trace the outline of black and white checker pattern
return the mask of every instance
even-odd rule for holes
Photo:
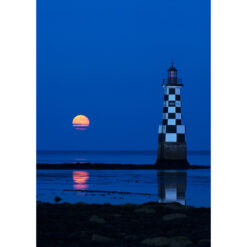
[[[176,142],[181,143],[185,142],[185,127],[182,123],[181,106],[181,99],[180,95],[181,91],[181,86],[166,86],[165,89],[164,103],[163,110],[163,121],[162,125],[159,126],[159,141],[164,142]]]

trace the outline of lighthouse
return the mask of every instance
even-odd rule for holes
[[[168,169],[184,169],[188,168],[189,164],[187,160],[186,139],[186,132],[185,125],[182,124],[182,111],[181,90],[183,86],[182,80],[177,78],[177,70],[172,63],[172,65],[168,70],[168,79],[164,79],[162,86],[164,89],[163,117],[162,125],[159,126],[158,135],[158,154],[156,164],[156,166],[161,168]]]

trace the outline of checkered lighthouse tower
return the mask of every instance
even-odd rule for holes
[[[168,79],[164,79],[162,86],[164,89],[163,121],[159,127],[158,138],[158,155],[157,159],[156,166],[167,169],[183,169],[189,166],[187,159],[185,128],[185,125],[182,124],[181,97],[181,90],[183,86],[182,80],[177,78],[177,69],[172,65],[168,70]]]

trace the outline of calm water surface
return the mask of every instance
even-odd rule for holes
[[[63,202],[67,202],[106,203],[116,204],[133,203],[138,204],[153,201],[166,203],[167,202],[178,202],[182,204],[198,207],[210,207],[210,169],[198,169],[200,170],[175,171],[137,170],[41,170],[37,170],[37,200],[45,202],[54,202],[55,195],[61,197]],[[37,163],[67,163],[84,162],[107,163],[150,164],[154,163],[156,158],[156,152],[150,151],[81,151],[39,151],[37,154]],[[201,165],[210,165],[210,153],[203,151],[188,152],[188,159],[190,164]]]
[[[168,202],[177,202],[198,207],[202,206],[206,207],[210,207],[210,169],[203,169],[199,170],[189,170],[185,172],[177,171],[136,170],[80,170],[76,171],[66,170],[37,170],[37,201],[54,202],[54,197],[58,196],[62,198],[64,202],[110,203],[114,204],[135,203],[142,203],[151,201]]]

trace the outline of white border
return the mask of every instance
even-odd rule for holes
[[[1,229],[0,246],[8,247],[21,246],[32,247],[36,246],[36,187],[35,158],[36,142],[35,138],[36,114],[36,33],[36,2],[29,0],[9,0],[0,2],[0,91],[1,119],[0,133],[1,147],[0,193],[1,199],[0,219]]]
[[[212,247],[247,246],[246,233],[246,222],[247,218],[246,207],[247,199],[246,194],[247,182],[247,137],[246,126],[247,120],[246,99],[247,101],[246,86],[247,82],[246,75],[247,53],[247,34],[246,29],[247,17],[246,13],[247,7],[247,2],[243,0],[229,1],[217,0],[212,0],[212,27],[211,31],[212,39],[212,89],[211,93],[212,101],[211,113],[212,119],[212,181]]]
[[[36,30],[35,26],[36,12],[36,1],[18,0],[0,1],[0,28],[1,32],[0,47],[0,82],[1,126],[0,130],[1,142],[1,170],[0,174],[1,202],[0,218],[1,222],[1,232],[0,245],[6,247],[11,246],[35,246],[36,233],[35,212],[35,117],[35,76],[36,72],[35,43]],[[212,0],[212,246],[246,246],[246,196],[247,180],[246,175],[247,155],[246,146],[247,134],[245,130],[246,118],[246,74],[247,44],[246,27],[247,19],[246,15],[247,3],[243,0],[230,1]]]

